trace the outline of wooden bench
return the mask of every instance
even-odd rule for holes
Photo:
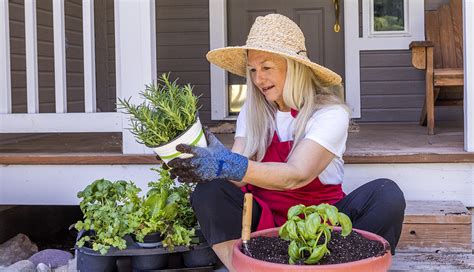
[[[472,253],[472,235],[471,237],[472,227],[471,214],[461,202],[457,201],[407,201],[407,205],[406,209],[401,238],[397,248],[397,252],[416,252],[439,253],[449,252],[452,253]]]
[[[425,12],[425,29],[426,41],[415,41],[410,44],[410,48],[412,51],[412,63],[415,68],[426,70],[426,87],[425,102],[419,122],[423,125],[426,119],[429,134],[434,134],[434,127],[435,121],[434,106],[441,88],[457,86],[463,86],[464,82],[463,63],[463,40],[462,17],[462,4],[461,0],[450,0],[449,4],[442,5],[438,10]],[[452,101],[446,105],[453,105]],[[457,104],[463,104],[461,100]],[[442,105],[442,103],[437,104]]]

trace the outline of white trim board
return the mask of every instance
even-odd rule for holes
[[[77,192],[83,189],[95,179],[104,178],[112,180],[131,180],[138,184],[141,188],[145,188],[147,182],[157,178],[157,174],[149,169],[154,166],[148,165],[8,165],[0,165],[0,205],[28,204],[65,205],[74,205],[78,203],[76,196]],[[474,206],[473,190],[474,186],[474,164],[463,163],[453,164],[441,163],[443,164],[351,164],[345,165],[345,182],[343,186],[346,193],[371,180],[384,177],[396,181],[404,193],[407,200],[458,200],[470,207]]]
[[[65,42],[66,38],[65,33],[65,14],[64,1],[53,1],[53,24],[54,46],[54,66],[55,88],[55,105],[56,113],[67,113],[67,87],[66,54],[66,47]]]
[[[115,1],[114,9],[115,23],[115,45],[116,67],[116,82],[117,98],[131,98],[132,103],[137,104],[143,101],[139,95],[139,91],[144,89],[146,85],[156,81],[157,64],[156,63],[156,37],[155,0],[143,0],[141,1]],[[127,130],[123,130],[122,137],[123,146],[122,147],[123,154],[148,154],[152,152],[149,148],[142,144],[137,143],[133,134]],[[123,121],[123,127],[126,128],[129,123],[129,118],[124,115]]]
[[[125,115],[125,114],[113,112],[106,112],[102,113],[50,113],[28,114],[0,114],[0,133],[21,133],[44,132],[122,132],[122,119]]]
[[[464,47],[464,130],[465,128],[464,137],[464,149],[469,152],[474,152],[474,75],[474,48],[473,50],[474,42],[474,1],[470,0],[463,0],[463,11]]]
[[[10,51],[10,42],[9,19],[9,1],[1,1],[0,4],[0,57],[3,61],[0,62],[0,113],[11,113],[12,109],[12,105],[11,82],[11,78]]]
[[[27,112],[31,114],[38,113],[39,111],[39,95],[38,82],[39,78],[38,71],[37,38],[37,30],[36,1],[24,1],[25,25],[25,48],[26,68],[26,72],[27,100]]]

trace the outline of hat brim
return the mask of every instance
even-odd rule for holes
[[[341,83],[342,79],[338,74],[329,69],[311,61],[305,56],[299,55],[295,53],[289,52],[288,53],[275,50],[244,46],[236,46],[230,47],[220,48],[209,51],[206,55],[208,61],[232,73],[242,77],[246,77],[247,62],[246,61],[246,50],[256,50],[276,54],[293,60],[303,64],[311,68],[313,72],[319,80],[322,85],[327,86],[337,85]]]

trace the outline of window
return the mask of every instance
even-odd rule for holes
[[[247,88],[246,84],[230,84],[229,87],[229,114],[231,115],[235,115],[239,113],[245,101],[247,94]]]
[[[379,36],[403,36],[408,34],[408,29],[407,0],[370,0],[370,36],[374,37]]]

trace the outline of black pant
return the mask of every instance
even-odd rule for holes
[[[393,255],[401,233],[405,207],[405,201],[403,193],[395,182],[388,179],[377,179],[361,186],[335,204],[339,211],[349,216],[355,228],[372,232],[384,237],[390,243]],[[240,238],[242,226],[242,213],[244,194],[241,190],[230,182],[225,180],[215,180],[210,182],[197,185],[195,190],[191,197],[191,203],[201,227],[204,236],[210,245],[212,245],[226,241]],[[252,231],[256,230],[262,209],[254,200],[252,219]]]

